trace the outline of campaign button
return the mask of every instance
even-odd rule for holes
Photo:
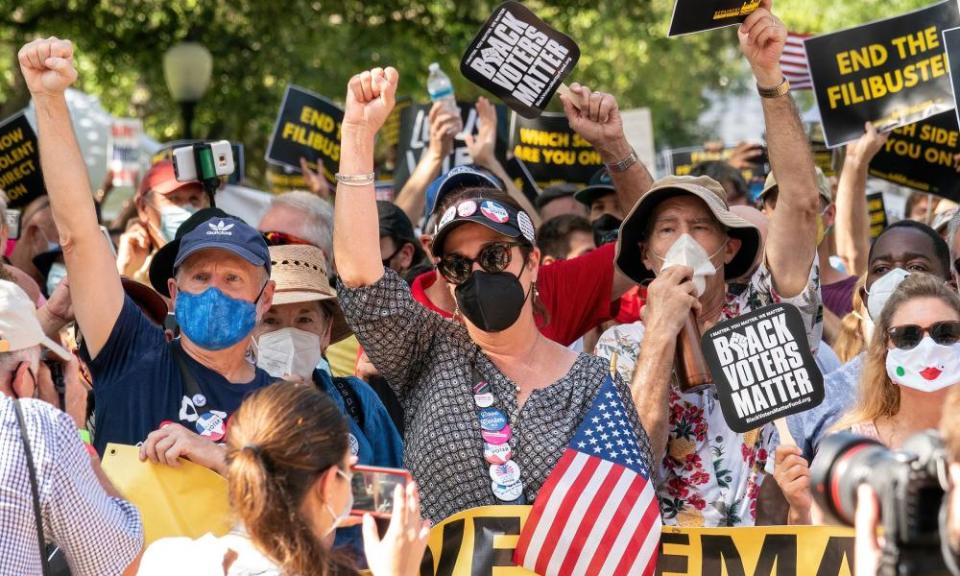
[[[518,464],[514,460],[509,460],[502,464],[492,464],[489,469],[492,480],[497,483],[504,486],[510,486],[519,482],[521,470]]]
[[[474,397],[475,403],[478,407],[483,408],[487,408],[493,405],[495,401],[495,398],[492,393],[486,392],[485,393],[475,394]]]
[[[208,413],[201,415],[195,425],[198,433],[202,436],[214,442],[220,441],[225,435],[225,422],[222,416],[209,411]]]
[[[488,443],[498,445],[506,443],[512,438],[512,431],[509,425],[500,430],[494,431],[482,430],[481,434],[484,440]]]
[[[508,443],[500,444],[493,444],[484,442],[484,457],[488,463],[497,465],[504,464],[512,458],[512,449]]]
[[[492,484],[492,489],[495,496],[498,499],[505,502],[512,502],[519,499],[522,495],[523,491],[523,486],[520,481],[508,486],[500,485],[495,480]]]
[[[485,381],[481,381],[474,385],[473,390],[474,395],[481,394],[489,391],[490,387],[489,383]]]
[[[348,433],[348,439],[349,449],[351,456],[357,456],[359,453],[359,442],[357,438],[352,433]]]
[[[479,414],[481,429],[488,431],[498,431],[507,426],[509,422],[506,416],[499,409],[487,407],[480,410]]]
[[[203,394],[198,393],[193,396],[192,401],[196,407],[202,407],[206,405],[207,401]]]
[[[477,210],[477,205],[475,201],[471,200],[467,200],[459,204],[457,208],[457,212],[460,217],[468,217],[473,215]]]

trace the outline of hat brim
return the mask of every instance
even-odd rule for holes
[[[174,277],[174,264],[179,250],[180,240],[175,239],[162,247],[156,252],[150,264],[149,271],[149,277],[151,285],[157,292],[165,297],[170,298],[170,294],[167,284],[167,280]]]
[[[722,206],[716,197],[708,190],[695,185],[687,186],[672,186],[651,190],[640,199],[623,222],[617,243],[616,265],[627,276],[639,284],[654,278],[656,274],[643,264],[643,255],[640,248],[646,226],[650,223],[654,210],[659,203],[670,197],[685,194],[693,195],[704,201],[710,211],[726,229],[729,236],[741,240],[741,246],[733,258],[724,268],[724,275],[726,279],[738,278],[746,274],[755,260],[761,245],[761,237],[759,228]]]
[[[574,193],[575,200],[589,207],[596,199],[611,194],[615,194],[616,190],[613,186],[605,185],[596,185],[594,186],[589,186]]]
[[[130,296],[146,315],[159,326],[163,326],[166,317],[169,311],[169,308],[163,298],[155,291],[149,287],[141,283],[126,277],[121,277],[122,286],[126,294]]]
[[[437,206],[445,196],[457,190],[468,188],[488,188],[501,189],[501,184],[489,177],[481,173],[463,173],[450,177],[442,182],[437,191],[436,196],[430,206],[430,210],[428,214],[435,212]]]
[[[350,328],[340,307],[338,298],[335,294],[306,290],[289,290],[291,291],[275,292],[272,302],[272,306],[310,302],[319,302],[326,310],[330,314],[332,323],[330,344],[334,344],[350,336],[353,332]]]
[[[45,335],[40,338],[40,344],[45,348],[56,355],[62,360],[66,362],[71,361],[72,356],[65,348]]]
[[[466,217],[459,217],[452,221],[441,229],[434,237],[431,250],[434,257],[439,257],[444,254],[443,247],[447,236],[455,229],[467,223],[473,223],[481,225],[499,234],[515,239],[522,239],[526,242],[527,240],[518,229],[511,225],[509,220],[502,224],[497,223],[488,219],[478,211],[476,214]]]

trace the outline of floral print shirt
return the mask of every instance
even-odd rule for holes
[[[773,423],[743,434],[732,431],[724,421],[715,387],[682,395],[674,385],[670,392],[668,445],[660,469],[658,491],[663,521],[667,525],[717,527],[755,525],[759,488],[765,476],[773,471],[775,449],[779,443],[779,435]],[[762,264],[746,285],[728,287],[727,301],[722,313],[723,319],[730,319],[766,305],[783,302],[797,306],[803,319],[811,349],[816,350],[822,334],[822,314],[819,271],[815,262],[812,267],[807,287],[796,297],[782,298],[776,293],[769,270]],[[614,327],[602,334],[596,348],[596,355],[609,359],[617,354],[617,370],[626,382],[631,381],[644,333],[643,323],[638,322]]]

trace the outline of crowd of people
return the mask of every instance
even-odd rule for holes
[[[277,195],[259,222],[248,222],[223,210],[198,181],[178,182],[172,161],[158,161],[144,174],[115,241],[102,234],[98,197],[91,191],[63,92],[78,78],[70,41],[54,38],[32,41],[19,51],[20,68],[34,103],[46,194],[22,211],[20,234],[0,270],[0,574],[49,574],[58,562],[73,574],[352,574],[365,567],[376,576],[418,574],[431,524],[474,506],[533,503],[607,378],[629,411],[623,435],[636,441],[631,457],[653,473],[663,525],[713,527],[826,523],[813,499],[810,469],[822,440],[840,431],[855,431],[895,450],[919,430],[942,428],[953,482],[960,481],[960,428],[951,407],[960,406],[960,215],[953,203],[918,194],[910,199],[904,217],[871,241],[866,202],[868,164],[887,139],[870,125],[847,149],[836,178],[816,169],[805,129],[779,67],[787,31],[765,2],[739,29],[740,45],[760,92],[771,173],[755,199],[737,168],[724,161],[702,163],[692,175],[654,179],[626,140],[616,97],[575,83],[560,99],[571,128],[598,151],[605,166],[587,186],[556,184],[532,200],[517,188],[495,155],[497,121],[490,101],[478,101],[479,134],[466,138],[472,163],[440,174],[461,120],[440,102],[430,111],[430,144],[393,203],[376,199],[374,141],[394,107],[400,72],[390,67],[361,71],[346,86],[336,190],[305,168],[313,189]],[[693,312],[699,332],[776,302],[799,310],[807,345],[824,377],[825,397],[820,405],[745,433],[735,432],[725,421],[716,387],[681,388],[675,370],[678,340]],[[138,445],[140,460],[176,468],[186,459],[226,477],[234,528],[228,535],[162,539],[145,548],[141,513],[118,493],[99,465],[108,443]],[[415,481],[397,489],[388,527],[351,514],[354,465],[407,469]]]

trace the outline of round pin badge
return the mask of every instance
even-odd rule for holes
[[[462,202],[457,206],[457,214],[461,217],[468,217],[476,213],[477,209],[477,205],[475,201],[471,200],[466,201]]]
[[[442,228],[450,222],[456,217],[456,207],[450,206],[445,212],[442,217],[437,227],[438,229]]]
[[[506,443],[512,438],[512,431],[510,425],[505,425],[502,430],[494,431],[481,430],[481,435],[487,443],[498,445]]]
[[[499,410],[495,408],[486,407],[479,411],[480,424],[482,429],[486,431],[498,431],[503,429],[509,422],[506,416]]]
[[[357,438],[352,433],[348,433],[348,441],[350,454],[353,456],[357,456],[359,453],[359,442]]]
[[[222,439],[225,435],[225,428],[223,418],[213,412],[209,412],[200,416],[195,425],[198,433],[202,436],[212,441],[216,442]]]
[[[491,406],[495,403],[495,398],[491,392],[487,392],[474,395],[475,404],[481,408],[487,408]]]
[[[489,200],[481,202],[480,209],[481,213],[489,220],[501,224],[506,223],[509,219],[509,214],[505,208],[495,201]]]
[[[490,387],[489,383],[485,381],[481,381],[474,385],[473,390],[473,394],[480,394],[489,391]]]
[[[206,405],[207,401],[203,394],[198,393],[193,396],[192,400],[195,406],[202,407]]]
[[[495,480],[492,484],[492,491],[497,499],[506,502],[512,502],[519,499],[522,495],[523,491],[523,486],[520,481],[508,486],[500,485]]]
[[[512,458],[512,449],[508,443],[500,444],[492,444],[484,442],[484,458],[488,463],[497,465],[504,464]]]
[[[518,225],[522,234],[529,242],[533,243],[535,239],[535,230],[532,221],[526,212],[520,211],[517,216]]]
[[[509,486],[519,482],[521,470],[518,464],[514,460],[510,460],[502,464],[492,464],[489,469],[491,479],[498,484],[505,486]]]

